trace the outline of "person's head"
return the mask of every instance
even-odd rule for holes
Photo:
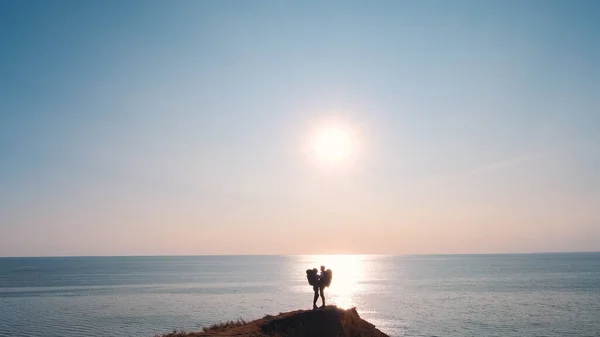
[[[322,265],[320,268],[320,269],[323,273],[325,270],[325,266]]]
[[[316,274],[318,272],[317,268],[313,268],[313,270]]]

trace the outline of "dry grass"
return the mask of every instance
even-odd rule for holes
[[[165,334],[156,334],[155,337],[184,337],[188,335],[185,331],[182,330],[178,331],[175,328],[171,333]]]
[[[203,332],[216,332],[226,330],[234,327],[238,327],[248,324],[244,319],[239,318],[239,319],[214,324],[210,326],[201,328]],[[183,330],[179,330],[174,329],[171,333],[165,334],[158,334],[154,337],[186,337],[198,335],[198,333],[190,333]]]
[[[230,321],[214,324],[208,327],[203,327],[203,331],[205,332],[222,330],[234,327],[238,327],[247,324],[247,322],[241,318],[234,321]]]

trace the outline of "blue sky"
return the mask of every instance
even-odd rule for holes
[[[0,1],[0,256],[51,255],[377,253],[474,253],[600,250],[600,27],[600,3],[593,1],[305,1],[299,2],[145,1]],[[360,155],[354,162],[323,170],[301,149],[304,140],[322,120],[347,122],[360,136]]]

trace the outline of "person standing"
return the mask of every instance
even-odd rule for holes
[[[321,271],[318,276],[316,285],[313,286],[314,294],[313,305],[313,309],[317,309],[316,303],[320,295],[322,302],[321,308],[325,307],[325,303],[324,288],[328,285],[328,281],[327,274],[325,268],[325,266],[320,266]]]

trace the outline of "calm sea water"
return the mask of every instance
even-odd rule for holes
[[[245,256],[6,258],[0,258],[0,336],[59,336],[63,337],[108,336],[150,336],[175,329],[196,330],[213,323],[235,318],[254,319],[269,314],[312,307],[312,290],[305,279],[305,269],[323,264],[334,270],[332,286],[326,291],[330,303],[343,307],[357,307],[360,315],[391,336],[600,336],[600,253],[573,254],[430,256],[395,257],[385,256]]]

